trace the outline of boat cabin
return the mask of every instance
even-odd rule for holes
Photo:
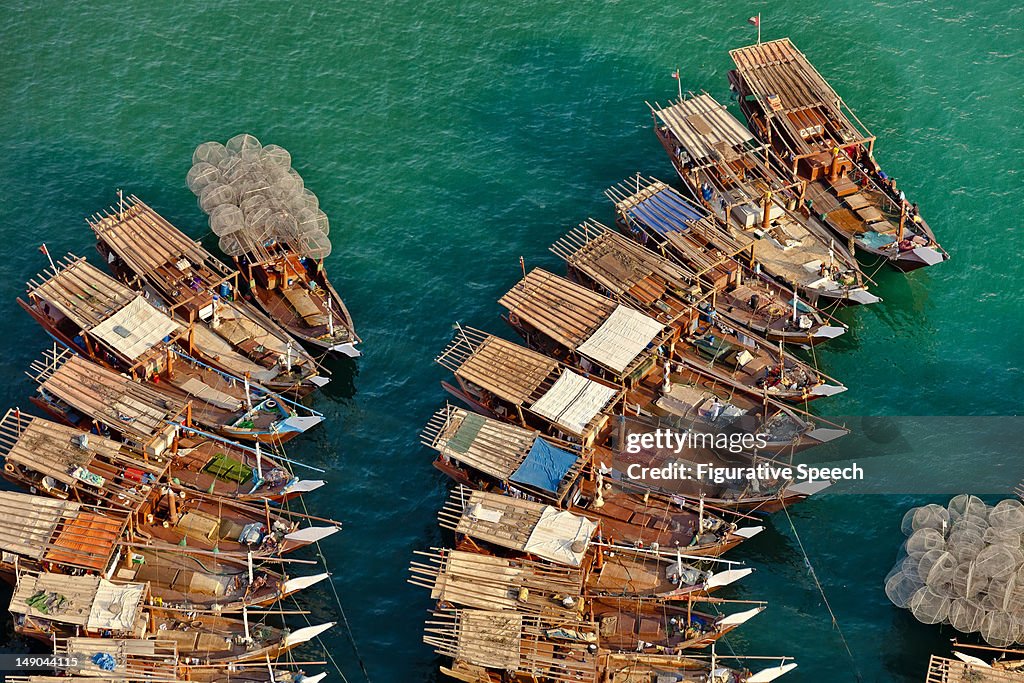
[[[670,319],[656,319],[627,304],[618,303],[584,286],[536,267],[498,301],[508,310],[508,322],[525,337],[529,346],[540,349],[588,373],[600,374],[610,381],[629,387],[643,380],[657,367],[660,346],[668,357],[681,331],[672,325],[679,316],[663,316]]]
[[[608,415],[624,394],[624,387],[596,377],[584,375],[543,354],[472,328],[458,326],[451,342],[435,361],[455,374],[459,387],[444,385],[451,393],[492,415],[523,425],[538,426],[563,439],[578,441],[586,447],[598,440],[608,421]]]

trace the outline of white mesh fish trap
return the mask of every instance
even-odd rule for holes
[[[193,155],[193,165],[187,176],[188,187],[196,194],[200,207],[209,215],[211,230],[220,237],[221,250],[230,256],[239,256],[246,253],[257,253],[273,245],[283,245],[298,254],[316,260],[326,258],[331,252],[329,219],[320,208],[316,195],[306,188],[300,174],[291,167],[291,155],[279,145],[262,145],[256,137],[243,133],[230,138],[226,144],[205,142],[198,146]]]
[[[901,520],[901,529],[908,537],[893,568],[886,577],[884,592],[894,605],[908,609],[920,621],[927,624],[947,623],[963,633],[979,633],[991,646],[1002,647],[1024,642],[1024,508],[1019,500],[1003,500],[991,508],[978,497],[964,494],[953,498],[946,507],[929,505],[909,510]]]

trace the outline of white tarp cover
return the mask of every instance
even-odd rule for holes
[[[546,393],[531,406],[531,410],[578,435],[583,435],[586,427],[591,421],[609,402],[616,395],[616,390],[585,378],[567,369]]]
[[[617,372],[623,372],[665,327],[660,322],[626,306],[618,305],[611,314],[592,335],[577,348],[578,352],[600,364]]]
[[[145,588],[145,584],[130,584],[116,585],[108,581],[101,579],[97,591],[96,596],[92,603],[87,624],[90,629],[110,629],[116,631],[129,631],[134,627],[143,597]]]
[[[524,551],[555,563],[579,567],[596,527],[596,523],[587,518],[564,511],[560,511],[551,506],[545,506],[540,518],[530,535],[524,547]],[[575,552],[571,546],[578,541],[582,541],[582,552]]]
[[[103,341],[130,360],[135,360],[166,337],[180,329],[180,325],[158,310],[140,295],[116,313],[91,329],[90,333]],[[128,336],[115,331],[115,327],[122,329]]]

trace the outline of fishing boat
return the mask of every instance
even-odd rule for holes
[[[806,363],[749,332],[743,332],[717,321],[711,312],[678,300],[679,308],[648,308],[650,315],[606,297],[582,285],[538,268],[533,270],[498,301],[509,310],[508,322],[524,337],[530,346],[591,374],[602,374],[606,379],[630,387],[638,386],[668,360],[677,360],[707,377],[740,384],[748,391],[791,402],[806,402],[845,391],[845,387],[823,375]]]
[[[424,640],[438,654],[451,660],[451,665],[439,667],[442,673],[464,683],[497,683],[538,680],[556,683],[658,683],[659,679],[682,683],[765,683],[773,680],[797,666],[790,662],[755,674],[726,667],[713,656],[709,660],[677,655],[656,655],[641,653],[613,653],[602,648],[599,624],[585,622],[568,625],[555,618],[501,611],[461,609],[434,611],[426,623]]]
[[[82,415],[75,426],[39,418],[15,409],[9,409],[0,422],[0,453],[5,459],[5,477],[23,486],[54,492],[59,496],[79,500],[82,486],[91,494],[98,491],[90,481],[99,476],[117,499],[138,497],[138,485],[145,481],[171,480],[184,487],[232,500],[282,502],[321,486],[326,482],[299,480],[261,449],[250,449],[214,436],[201,436],[182,423],[184,415],[173,416],[164,427],[152,433],[145,429],[132,430],[133,421],[106,422],[110,414]]]
[[[133,196],[121,198],[118,204],[88,218],[87,223],[96,235],[98,251],[119,279],[146,294],[149,301],[162,302],[161,308],[182,325],[191,328],[195,352],[200,360],[235,376],[248,375],[272,391],[305,395],[330,381],[320,375],[316,361],[282,329],[254,306],[239,295],[239,272],[225,265],[141,200]]]
[[[850,303],[875,303],[878,299],[867,292],[855,259],[843,242],[837,247],[827,227],[814,216],[800,210],[803,185],[766,143],[760,142],[714,98],[707,93],[691,94],[665,106],[649,104],[655,123],[655,132],[690,195],[731,234],[754,237],[757,262],[769,276],[779,282],[790,283],[815,301]],[[649,206],[644,217],[656,227],[658,215],[652,212],[655,206]],[[680,211],[674,207],[660,219]]]
[[[602,647],[611,652],[654,652],[679,655],[683,650],[706,647],[754,617],[766,608],[762,605],[745,611],[722,615],[716,615],[694,608],[693,603],[678,604],[655,600],[638,600],[632,597],[603,597],[590,600],[589,611],[591,619],[599,625]]]
[[[751,130],[763,141],[773,146],[779,155],[806,184],[803,194],[811,211],[822,218],[835,233],[865,253],[882,258],[899,270],[908,271],[937,264],[949,258],[915,204],[908,201],[892,176],[883,171],[874,156],[876,138],[788,37],[729,51],[736,68],[729,72],[729,81]]]
[[[706,210],[689,201],[673,188],[658,179],[639,176],[608,189],[605,194],[615,203],[617,227],[649,248],[689,266],[708,283],[720,283],[736,277],[736,272],[745,267],[770,279],[775,285],[795,291],[807,301],[818,306],[836,304],[870,304],[880,300],[864,286],[857,261],[843,243],[816,233],[806,221],[769,190],[761,194],[749,186],[736,185],[730,194],[717,198],[717,215],[713,205]],[[737,206],[746,209],[735,218],[732,210]]]
[[[434,466],[450,476],[461,486],[486,491],[528,496],[532,500],[585,517],[601,524],[603,535],[626,547],[649,547],[680,548],[692,556],[719,555],[763,530],[759,525],[740,529],[712,513],[703,499],[663,496],[627,482],[604,479],[600,469],[595,470],[592,451],[581,451],[572,444],[542,437],[538,431],[526,429],[449,406],[435,414],[422,432],[421,441],[438,453]]]
[[[174,547],[184,543],[207,550],[216,550],[224,555],[252,553],[258,557],[284,554],[332,535],[339,527],[336,522],[324,527],[299,527],[299,521],[291,512],[265,509],[198,491],[187,491],[177,482],[167,478],[168,461],[150,464],[122,456],[118,443],[98,436],[89,437],[73,428],[40,420],[16,425],[5,420],[4,434],[13,427],[25,425],[25,430],[12,441],[6,436],[1,450],[5,451],[4,478],[49,496],[105,508],[125,510],[134,516],[133,532],[140,545],[161,544],[165,547]]]
[[[781,454],[769,456],[746,452],[737,448],[707,447],[723,434],[715,422],[681,420],[675,416],[668,418],[653,418],[625,415],[615,417],[616,424],[608,443],[596,449],[592,460],[605,464],[611,478],[671,496],[682,496],[691,500],[703,500],[712,510],[756,514],[770,514],[792,506],[830,487],[831,481],[797,481],[785,475],[785,467],[794,468],[793,459],[783,460]],[[647,442],[642,435],[659,433],[675,435],[677,441],[671,445],[668,440]],[[742,443],[734,437],[745,434],[771,434],[771,424],[765,432],[729,431],[729,443]],[[667,468],[688,473],[687,477],[662,477]],[[809,435],[804,440],[808,445],[816,439]],[[817,431],[842,432],[822,427]]]
[[[326,673],[305,676],[301,669],[288,668],[274,662],[268,669],[267,662],[231,662],[227,664],[207,664],[179,655],[176,641],[169,638],[70,637],[53,639],[53,655],[64,663],[61,677],[20,677],[21,683],[68,683],[68,679],[96,683],[158,681],[162,683],[190,682],[197,683],[228,683],[232,681],[252,681],[256,683],[319,683]]]
[[[606,549],[592,545],[592,555],[578,568],[562,566],[545,561],[502,557],[470,551],[438,548],[416,554],[426,561],[412,561],[409,583],[428,589],[440,608],[464,607],[493,610],[508,610],[559,617],[565,619],[579,619],[586,606],[583,599],[606,596],[682,601],[697,597],[703,597],[752,573],[752,569],[703,570],[684,562],[681,553],[674,559],[642,550]],[[701,565],[711,566],[717,563],[700,557]]]
[[[626,393],[623,387],[599,378],[587,377],[544,355],[508,341],[469,327],[457,326],[453,339],[435,361],[453,373],[458,387],[442,381],[444,389],[477,410],[524,426],[534,425],[552,434],[575,439],[584,445],[590,445],[600,440],[608,423],[608,414]]]
[[[745,611],[715,616],[699,609],[702,599],[695,599],[692,592],[683,602],[671,602],[650,596],[591,596],[586,593],[582,579],[583,570],[489,556],[461,551],[453,551],[444,557],[438,573],[420,575],[420,584],[430,587],[440,609],[469,608],[493,611],[509,611],[560,619],[568,626],[575,622],[596,622],[600,627],[601,647],[610,651],[655,651],[678,653],[684,650],[708,645],[744,623],[764,609],[764,604]],[[714,600],[716,606],[736,601]]]
[[[230,438],[282,442],[320,423],[322,415],[250,381],[249,375],[234,376],[196,358],[195,325],[187,329],[154,306],[146,297],[98,270],[83,259],[69,255],[62,263],[29,282],[27,300],[18,299],[19,304],[59,343],[109,369],[121,371],[179,402],[195,399],[197,420],[204,425],[216,425],[217,431]]]
[[[253,396],[254,390],[237,381],[233,385],[224,377],[207,369],[171,360],[161,374],[152,375],[148,381],[138,381],[76,355],[69,350],[53,347],[31,364],[27,375],[39,385],[36,394],[29,400],[56,419],[84,429],[98,428],[102,434],[128,433],[137,444],[144,447],[149,440],[160,436],[165,449],[173,441],[176,424],[202,426],[225,438],[279,444],[289,440],[324,419],[318,413],[295,414],[296,405],[276,395]]]
[[[549,250],[567,262],[570,277],[607,294],[617,301],[649,313],[654,308],[682,309],[684,302],[692,304],[705,303],[731,324],[757,333],[771,341],[812,346],[844,334],[847,327],[799,298],[795,292],[755,275],[746,267],[735,269],[732,276],[709,283],[688,267],[657,254],[596,221],[589,219],[559,239]],[[709,287],[712,291],[710,301],[707,295]]]
[[[199,200],[200,208],[210,216],[210,228],[219,238],[220,249],[233,260],[244,275],[253,298],[271,317],[298,339],[316,349],[354,358],[360,355],[355,345],[360,342],[345,304],[327,278],[324,262],[332,249],[328,217],[320,208],[318,197],[305,186],[301,176],[291,165],[291,155],[279,145],[263,146],[256,137],[243,133],[228,140],[226,145],[216,142],[203,142],[195,150],[187,184]]]
[[[248,619],[236,619],[211,612],[197,613],[167,609],[149,604],[149,586],[144,583],[115,583],[97,576],[75,576],[30,572],[23,572],[19,577],[9,609],[14,617],[16,632],[49,643],[55,637],[78,637],[85,634],[97,637],[107,634],[124,638],[174,640],[180,657],[188,657],[198,663],[222,663],[264,660],[280,656],[332,627],[333,622],[308,627],[292,632],[264,623],[249,624]]]

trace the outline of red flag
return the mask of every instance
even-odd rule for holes
[[[40,252],[45,255],[49,257],[49,254],[47,248],[45,244],[42,244],[39,249]]]
[[[680,74],[678,69],[672,73],[672,78],[676,80],[680,80]]]
[[[758,14],[757,16],[753,16],[748,19],[748,23],[756,27],[759,26],[760,22],[760,17]]]

